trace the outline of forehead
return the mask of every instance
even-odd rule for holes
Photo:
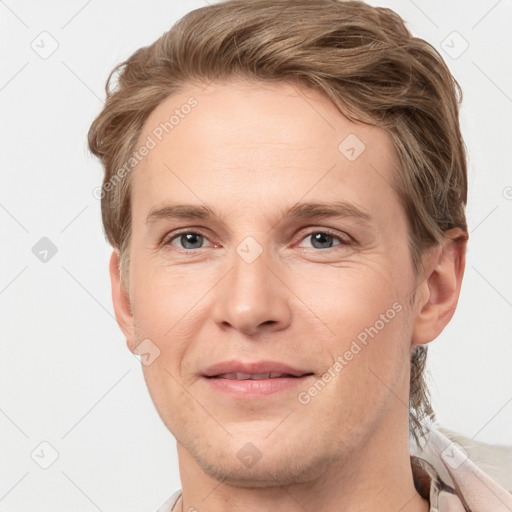
[[[207,88],[192,85],[169,97],[154,110],[145,123],[138,142],[138,147],[150,141],[151,149],[134,170],[132,192],[133,212],[142,215],[159,203],[176,198],[188,202],[236,208],[238,212],[245,207],[289,203],[305,198],[319,202],[320,198],[345,199],[361,206],[371,208],[387,202],[398,203],[393,187],[395,160],[391,136],[380,128],[349,121],[328,98],[316,90],[286,83],[271,83],[229,81],[211,83]]]

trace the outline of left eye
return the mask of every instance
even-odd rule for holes
[[[335,235],[328,232],[320,231],[316,231],[308,234],[303,240],[311,239],[311,243],[314,249],[328,249],[336,245],[346,245],[350,243],[350,240],[339,235]],[[339,242],[336,244],[332,243],[336,240]]]

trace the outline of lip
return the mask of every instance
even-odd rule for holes
[[[214,364],[203,370],[202,375],[204,377],[212,377],[223,374],[234,373],[242,373],[257,374],[271,372],[283,373],[291,375],[295,377],[302,377],[303,375],[313,373],[311,370],[294,367],[281,362],[266,360],[250,362],[246,362],[235,360],[230,360]],[[266,381],[271,379],[262,379]]]
[[[306,386],[306,380],[311,379],[313,375],[309,374],[301,377],[281,377],[265,379],[251,380],[252,379],[242,380],[222,378],[203,377],[202,379],[212,391],[225,393],[232,397],[239,399],[252,399],[266,396],[281,392],[293,390],[300,386],[304,389]]]
[[[290,391],[300,386],[304,387],[306,380],[314,376],[313,372],[279,362],[273,361],[244,362],[238,361],[227,361],[215,364],[205,369],[202,375],[202,379],[210,389],[216,392],[221,392],[238,399],[251,399],[271,395],[279,392]],[[229,378],[220,378],[215,376],[226,374],[239,373],[258,374],[272,372],[283,373],[291,376],[262,379],[245,379],[241,380]]]

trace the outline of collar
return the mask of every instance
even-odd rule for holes
[[[418,456],[411,455],[411,465],[415,487],[420,496],[428,501],[430,506],[429,512],[456,512],[465,510],[454,489],[443,481],[433,465]]]

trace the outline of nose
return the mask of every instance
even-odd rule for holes
[[[291,293],[279,275],[279,262],[265,249],[253,259],[257,252],[261,251],[261,246],[255,248],[254,243],[247,246],[249,250],[244,253],[244,247],[239,246],[232,256],[230,270],[214,289],[214,303],[213,314],[215,323],[225,329],[229,327],[250,336],[254,336],[260,333],[277,331],[285,328],[289,325],[291,317],[290,304]]]

